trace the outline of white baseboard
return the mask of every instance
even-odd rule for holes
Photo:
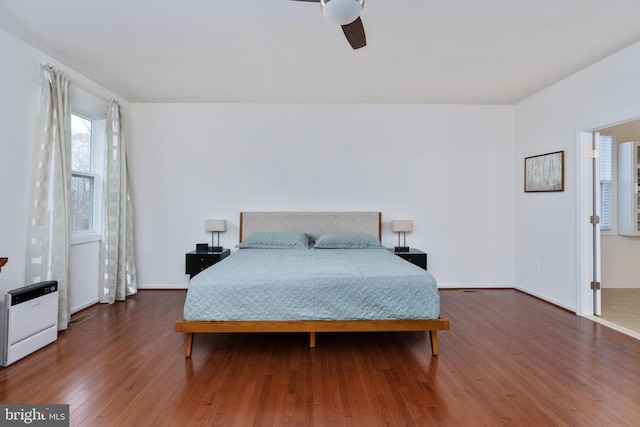
[[[92,306],[98,303],[100,301],[97,299],[90,301],[83,304],[77,307],[75,307],[71,308],[70,313],[73,314]]]
[[[570,311],[575,313],[576,311],[575,307],[572,307],[558,301],[520,287],[514,284],[438,284],[438,289],[515,289],[522,292]]]
[[[528,294],[544,301],[546,301],[557,306],[565,309],[574,313],[578,313],[576,307],[569,306],[561,302],[548,297],[538,293],[516,286],[514,286],[514,289],[518,290],[524,293]]]

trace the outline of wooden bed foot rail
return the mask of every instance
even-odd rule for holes
[[[432,355],[434,356],[438,356],[438,350],[437,331],[428,331],[429,333]],[[186,333],[185,356],[186,358],[190,358],[191,356],[193,345],[194,333]],[[316,332],[310,332],[310,348],[316,348]]]
[[[429,332],[432,356],[437,356],[439,352],[437,334],[437,330],[449,330],[449,321],[444,315],[437,319],[395,320],[362,320],[308,321],[187,321],[180,319],[175,324],[175,331],[186,333],[185,357],[191,357],[195,333],[246,333],[269,332],[308,332],[310,349],[316,347],[316,332],[385,332],[420,331]]]

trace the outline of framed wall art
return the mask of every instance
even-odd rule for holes
[[[524,171],[524,192],[559,192],[564,191],[564,150],[550,153],[528,157],[525,158]]]

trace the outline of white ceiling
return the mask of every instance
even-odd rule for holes
[[[318,4],[285,0],[192,0],[166,1],[119,0],[99,1],[74,0],[0,0],[0,27],[132,102],[353,103],[411,103],[512,104],[627,46],[640,40],[640,0],[366,0],[362,16],[369,46],[352,51],[340,29],[323,18]]]

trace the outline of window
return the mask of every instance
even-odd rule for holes
[[[71,114],[71,187],[69,205],[71,243],[83,243],[100,239],[100,221],[102,217],[102,156],[101,151],[104,145],[106,131],[104,118],[97,119],[76,111]]]
[[[85,231],[94,231],[95,180],[95,171],[93,157],[94,150],[93,124],[91,120],[72,113],[71,120],[71,167],[72,171],[71,184],[70,217],[70,228],[71,232]]]
[[[104,161],[106,142],[106,116],[108,104],[106,100],[90,93],[74,85],[70,85],[71,122],[70,126],[71,142],[71,156],[70,160],[71,178],[71,184],[69,206],[70,240],[71,244],[94,242],[101,239],[103,211]]]
[[[614,206],[613,187],[614,168],[613,161],[613,154],[614,144],[612,136],[600,134],[599,141],[600,182],[600,227],[601,231],[613,231]]]

